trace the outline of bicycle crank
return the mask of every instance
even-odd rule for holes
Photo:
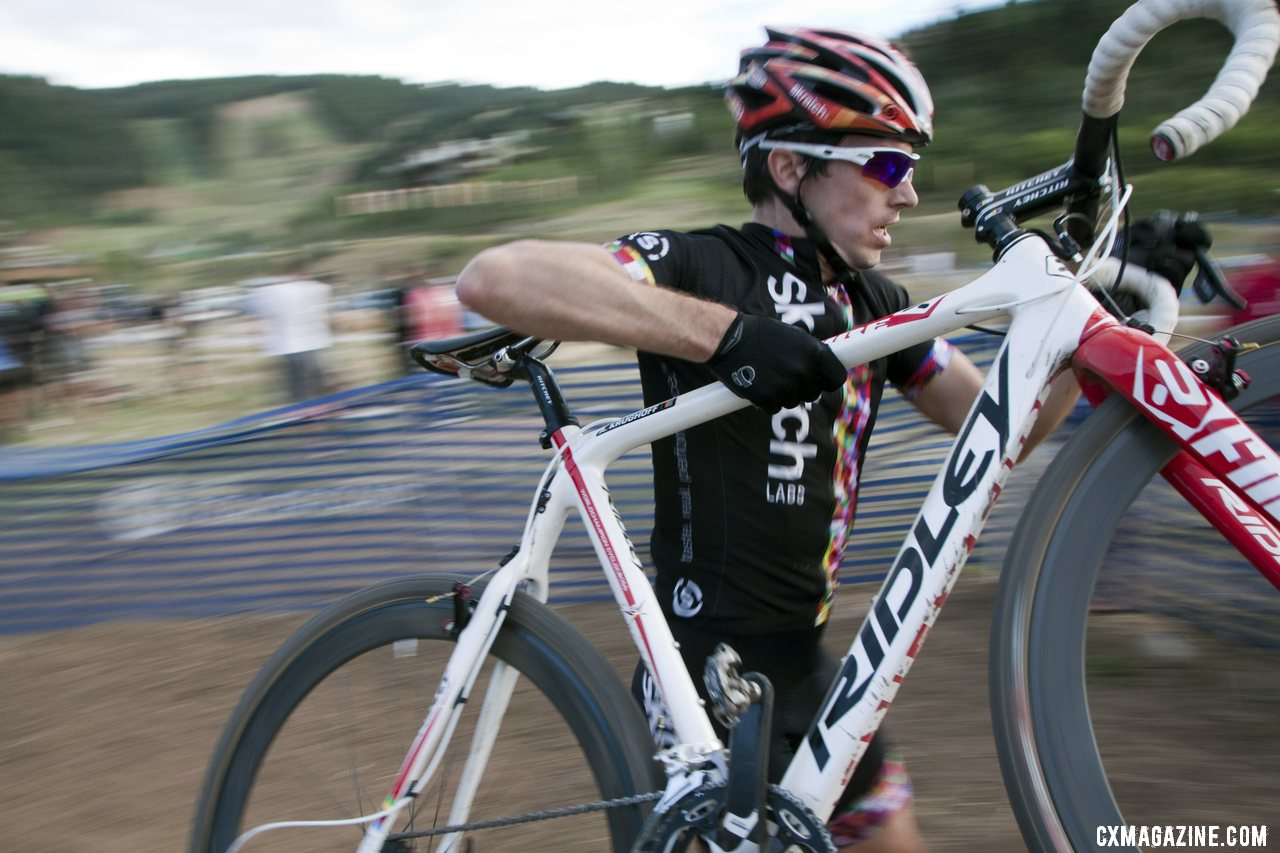
[[[837,853],[830,835],[819,819],[801,802],[777,786],[769,786],[767,804],[769,837],[760,845],[745,841],[733,848],[720,847],[714,840],[724,818],[729,796],[727,782],[714,782],[695,789],[674,803],[664,813],[652,815],[641,846],[635,848],[644,853],[678,853],[707,850],[711,853],[745,853]]]

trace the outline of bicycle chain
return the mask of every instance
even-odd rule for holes
[[[558,808],[501,818],[470,822],[423,830],[390,834],[386,840],[390,842],[448,834],[495,828],[558,818],[657,801],[664,795],[662,791],[648,793]]]

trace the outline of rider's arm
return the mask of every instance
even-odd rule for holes
[[[920,389],[912,402],[928,418],[954,434],[959,432],[972,405],[982,388],[983,376],[976,366],[959,350],[955,350],[945,368]],[[1064,371],[1054,382],[1019,457],[1020,462],[1067,417],[1079,396],[1079,388],[1071,371]]]
[[[921,387],[911,401],[922,414],[943,428],[954,434],[959,433],[967,414],[982,388],[984,377],[968,357],[958,349],[953,349],[945,368]]]
[[[737,312],[729,307],[667,288],[634,281],[607,249],[595,244],[524,240],[482,251],[462,272],[457,283],[458,299],[495,323],[544,339],[603,342],[702,363],[712,356]]]
[[[707,364],[712,374],[736,394],[770,413],[816,399],[822,391],[841,387],[847,371],[828,347],[805,330],[770,317],[749,315],[713,301],[708,301],[653,283],[662,280],[634,253],[623,252],[624,257],[590,244],[521,241],[482,253],[465,269],[458,282],[458,298],[488,318],[510,328],[545,339],[597,341]]]
[[[1080,396],[1080,388],[1072,371],[1067,369],[1053,380],[1036,422],[1032,429],[1018,461],[1024,460],[1037,445],[1055,429],[1069,414]]]

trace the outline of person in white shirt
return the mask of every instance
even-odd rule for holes
[[[327,389],[327,373],[323,361],[323,352],[333,345],[329,309],[332,293],[329,285],[309,277],[304,268],[298,266],[290,270],[290,274],[254,280],[246,305],[247,310],[262,321],[262,340],[265,353],[279,362],[284,392],[290,402],[297,403],[322,395]]]

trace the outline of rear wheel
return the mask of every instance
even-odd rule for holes
[[[450,592],[456,577],[420,576],[379,584],[343,600],[302,627],[265,666],[240,703],[216,749],[197,810],[191,849],[197,853],[223,853],[243,831],[274,821],[350,818],[377,812],[426,713],[454,645],[446,628],[454,613]],[[441,839],[414,835],[447,822],[451,792],[471,747],[470,735],[496,660],[514,667],[521,675],[468,819],[472,821],[509,817],[652,792],[660,786],[648,730],[638,707],[608,663],[564,620],[539,602],[518,593],[433,781],[401,815],[397,851],[441,850]],[[468,850],[627,850],[643,825],[648,806],[637,804],[552,820],[476,831],[467,835]],[[243,847],[244,851],[354,851],[363,825],[277,829],[258,834]]]
[[[1157,475],[1177,447],[1126,402],[1116,398],[1094,412],[1054,458],[1023,513],[1008,552],[997,595],[991,647],[991,707],[998,751],[1012,806],[1031,850],[1115,849],[1111,827],[1132,826],[1263,824],[1274,815],[1273,793],[1280,781],[1280,769],[1262,756],[1278,754],[1280,739],[1274,726],[1261,723],[1280,714],[1280,648],[1248,648],[1280,643],[1280,594]],[[1253,383],[1232,405],[1272,447],[1280,433],[1280,345],[1280,318],[1271,317],[1232,330],[1241,341],[1265,345],[1239,360]],[[1272,628],[1243,638],[1238,630],[1246,616]],[[1149,720],[1149,738],[1134,742],[1133,718]],[[1212,602],[1212,597],[1237,595],[1241,607]],[[1123,722],[1127,737],[1111,736],[1108,724]],[[1208,352],[1205,344],[1186,354]]]

